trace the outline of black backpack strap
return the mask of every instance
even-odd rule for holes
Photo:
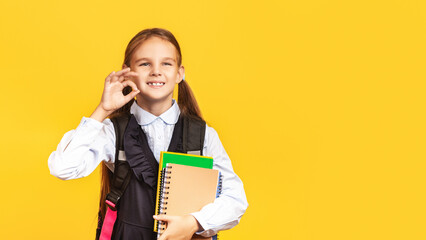
[[[183,130],[183,150],[185,153],[197,155],[203,155],[203,151],[204,141],[206,126],[206,122],[200,119],[198,119],[191,117],[185,117],[184,119]]]
[[[113,177],[110,188],[110,192],[107,194],[106,199],[116,205],[124,192],[130,180],[130,168],[125,156],[124,149],[124,133],[131,116],[130,114],[126,114],[111,118],[114,126],[116,137],[116,153],[115,160]],[[111,206],[112,205],[107,204],[113,210],[117,210]]]
[[[127,186],[130,181],[130,168],[126,160],[124,150],[124,133],[131,116],[130,114],[126,114],[110,118],[112,122],[114,127],[116,138],[116,150],[114,168],[114,172],[112,175],[112,179],[110,183],[110,191],[107,195],[105,199],[101,201],[104,201],[108,200],[116,206],[123,193]],[[100,238],[101,231],[103,224],[103,220],[101,215],[101,211],[99,209],[98,218],[98,226],[96,230],[96,240]],[[106,202],[107,207],[111,208],[111,210],[116,211],[116,207],[112,206]]]

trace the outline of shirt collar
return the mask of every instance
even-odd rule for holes
[[[178,105],[174,98],[173,100],[172,98],[172,106],[158,117],[147,111],[143,109],[138,105],[136,101],[132,104],[130,111],[130,113],[134,115],[139,125],[148,125],[150,124],[158,118],[159,118],[165,122],[167,124],[171,124],[169,125],[175,124],[178,120],[180,114],[180,110]]]

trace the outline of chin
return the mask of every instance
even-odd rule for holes
[[[156,102],[161,101],[165,101],[169,99],[171,100],[173,95],[155,94],[150,93],[148,94],[143,94],[143,99],[147,100],[148,101]]]

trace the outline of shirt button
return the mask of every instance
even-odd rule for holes
[[[157,137],[158,140],[161,140],[162,137],[159,135]]]

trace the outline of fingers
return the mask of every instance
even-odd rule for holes
[[[165,237],[168,237],[164,234],[162,234],[160,238],[157,240],[166,240],[167,238]]]
[[[135,90],[139,91],[139,90],[134,82],[130,81],[131,80],[127,80],[122,82],[124,88],[125,87],[130,86],[133,90],[134,92]]]
[[[130,72],[130,68],[128,67],[126,68],[125,68],[115,73],[115,74],[119,76],[127,72]]]
[[[136,96],[140,91],[136,89],[137,90],[134,90],[128,94],[124,96],[125,101],[126,103],[128,102]]]
[[[127,80],[122,82],[123,86],[124,89],[125,87],[130,86],[132,88],[132,92],[131,92],[125,96],[125,101],[128,102],[136,96],[140,91],[137,87],[135,83],[129,80]]]
[[[114,74],[114,71],[112,76],[111,79],[111,83],[119,81],[122,81],[123,80],[122,76],[123,72],[121,71],[115,73]],[[121,77],[121,80],[118,79]]]
[[[153,218],[156,220],[160,221],[164,221],[167,222],[168,220],[166,215],[153,215]],[[163,233],[158,240],[166,240],[167,238],[167,233]],[[159,222],[158,224],[162,224],[163,223]]]
[[[127,72],[123,74],[125,80],[126,79],[130,79],[134,78],[138,76],[138,73],[134,72]]]
[[[167,222],[171,220],[171,217],[166,215],[154,215],[153,218],[159,221],[165,221]]]
[[[113,82],[119,81],[123,81],[126,75],[127,76],[133,76],[138,75],[134,72],[131,72],[130,67],[123,69],[117,72],[114,71],[109,74],[106,79],[106,81]]]
[[[139,92],[140,91],[135,92],[137,91],[132,91],[132,92],[125,96],[124,96],[126,104],[127,103],[135,97]]]
[[[106,77],[105,81],[106,83],[110,83],[112,76],[116,73],[114,71],[112,72]]]

